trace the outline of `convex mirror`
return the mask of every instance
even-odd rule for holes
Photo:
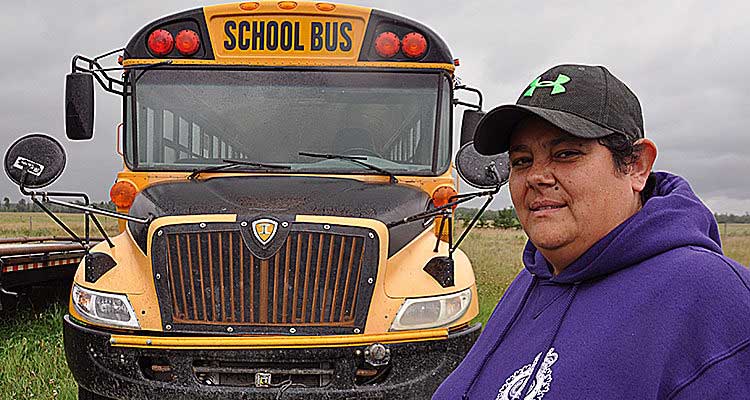
[[[510,173],[509,158],[507,153],[503,153],[489,156],[479,154],[476,150],[472,141],[463,145],[457,153],[455,164],[459,175],[468,183],[474,187],[481,189],[492,189],[507,183]]]
[[[4,160],[4,166],[7,176],[16,184],[25,188],[34,189],[46,187],[59,178],[65,168],[66,156],[63,146],[55,139],[45,134],[39,133],[33,133],[20,138],[11,145],[6,152]]]

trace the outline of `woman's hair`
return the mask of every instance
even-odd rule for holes
[[[616,172],[622,174],[627,174],[632,166],[639,158],[643,149],[642,145],[628,139],[625,135],[618,133],[614,133],[598,139],[598,142],[609,150],[612,156]],[[652,196],[656,185],[656,177],[652,171],[647,180],[646,185],[640,194],[641,200],[641,204],[645,204],[648,199]]]
[[[640,156],[643,146],[639,144],[637,145],[623,134],[618,133],[614,133],[598,139],[598,142],[610,151],[617,171],[622,174],[628,173],[631,166],[633,164],[637,161]]]

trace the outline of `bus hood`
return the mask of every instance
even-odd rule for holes
[[[251,215],[262,214],[272,217],[276,215],[313,215],[375,219],[387,224],[426,211],[430,204],[430,198],[427,193],[408,185],[363,182],[353,179],[309,177],[271,176],[236,176],[189,181],[160,183],[148,187],[140,192],[130,210],[130,215],[142,218],[182,215],[223,214]],[[390,257],[425,230],[430,221],[420,220],[389,229],[388,253]],[[148,225],[129,222],[129,228],[139,246],[145,253]]]

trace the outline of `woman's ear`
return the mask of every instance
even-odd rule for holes
[[[644,138],[637,140],[634,144],[638,150],[637,151],[638,156],[631,165],[629,175],[631,177],[632,187],[634,191],[639,193],[643,191],[647,180],[651,172],[657,156],[657,148],[653,141]]]

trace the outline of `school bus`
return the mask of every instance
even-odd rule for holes
[[[426,399],[460,362],[479,334],[477,290],[470,262],[462,251],[449,248],[451,213],[418,217],[456,198],[458,186],[451,159],[456,64],[445,42],[431,29],[415,21],[375,9],[323,2],[263,1],[203,7],[161,18],[138,31],[120,53],[122,79],[102,78],[99,60],[76,56],[70,86],[81,75],[93,76],[124,100],[117,144],[124,163],[109,194],[121,213],[131,216],[121,222],[119,235],[94,247],[76,274],[64,327],[66,356],[82,399],[226,398],[263,399]],[[76,112],[76,101],[93,102],[93,96],[68,94],[67,136],[90,139],[93,115]],[[450,253],[452,266],[449,278],[427,264]],[[76,68],[82,60],[88,69]]]

